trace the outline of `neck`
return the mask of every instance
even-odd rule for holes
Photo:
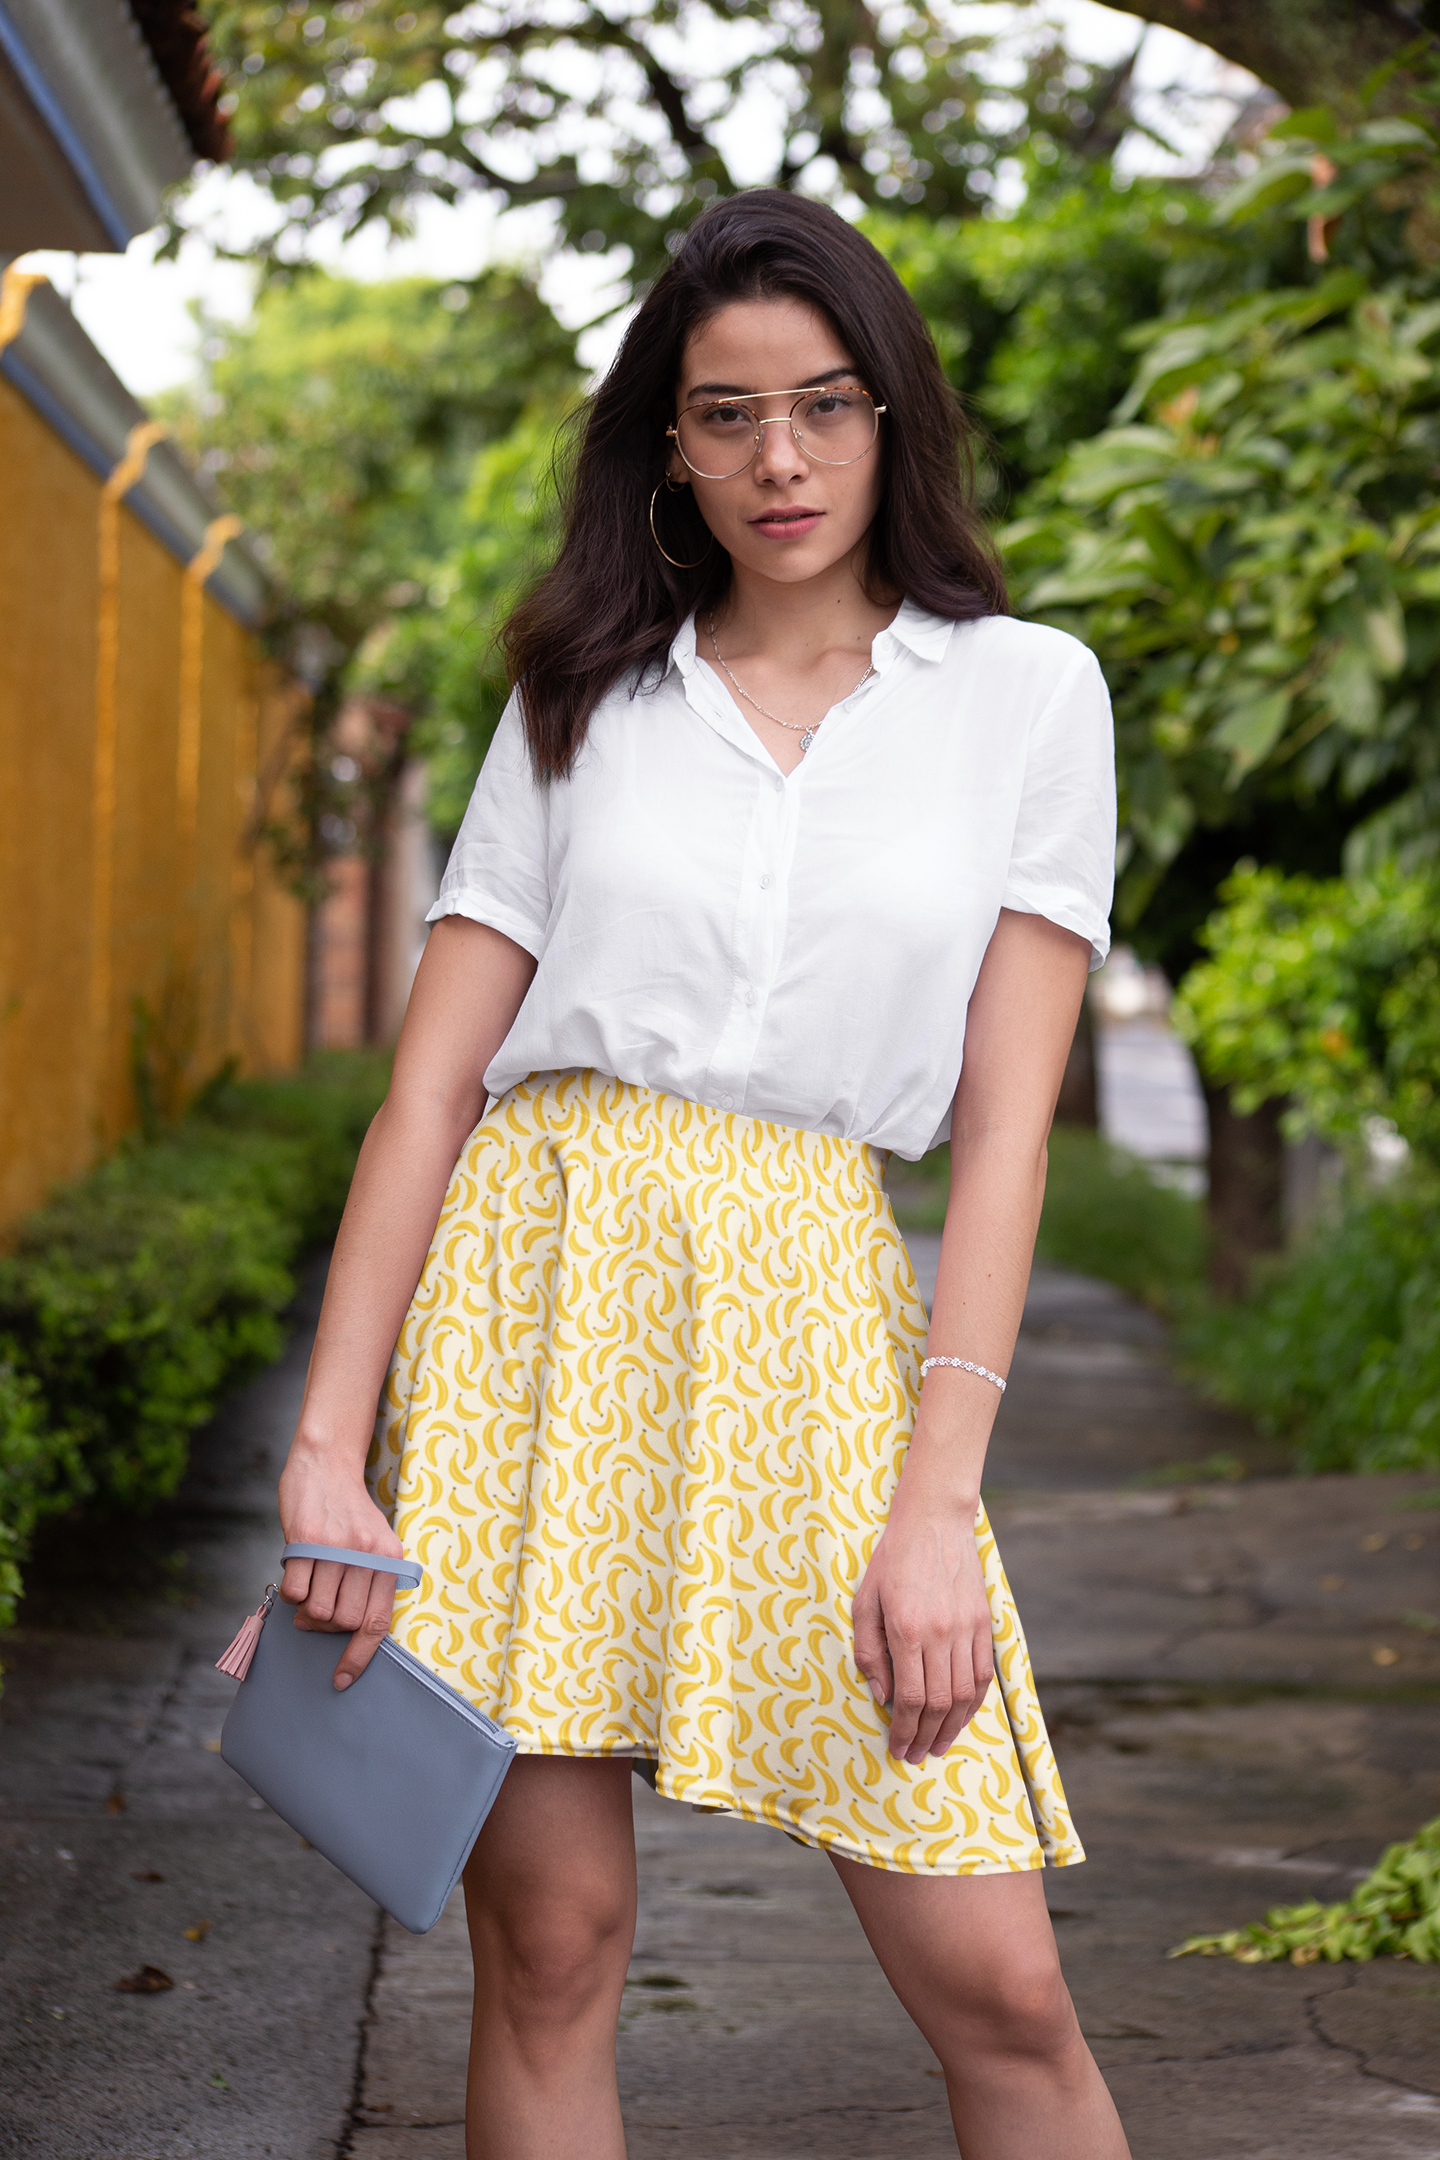
[[[729,592],[715,610],[715,624],[725,643],[738,652],[775,657],[800,666],[840,647],[867,656],[874,637],[894,619],[896,603],[876,603],[867,598],[862,584],[863,552],[859,550],[803,583],[782,583],[735,564]]]

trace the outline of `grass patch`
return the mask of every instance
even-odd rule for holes
[[[1050,1135],[1046,1192],[1036,1247],[1036,1260],[1110,1281],[1138,1300],[1164,1313],[1180,1310],[1204,1283],[1205,1231],[1202,1203],[1158,1181],[1145,1163],[1092,1132],[1057,1126]],[[943,1226],[949,1177],[949,1148],[941,1147],[914,1164],[895,1164],[888,1182],[901,1228],[933,1232]]]
[[[1263,1430],[1291,1442],[1303,1470],[1375,1472],[1440,1467],[1440,1194],[1412,1179],[1410,1190],[1355,1198],[1294,1252],[1256,1271],[1250,1297],[1231,1307],[1195,1306],[1179,1332],[1187,1367],[1212,1396],[1246,1412]],[[1416,1494],[1409,1505],[1440,1505],[1440,1496]]]

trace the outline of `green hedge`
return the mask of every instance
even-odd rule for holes
[[[142,1510],[175,1491],[187,1464],[190,1435],[210,1417],[221,1394],[279,1354],[299,1255],[334,1232],[357,1152],[386,1084],[386,1060],[375,1054],[332,1052],[285,1079],[216,1083],[188,1116],[153,1140],[131,1143],[25,1221],[0,1266],[0,1626],[12,1619],[25,1552],[41,1517],[81,1508],[92,1514]]]

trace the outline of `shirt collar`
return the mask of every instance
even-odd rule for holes
[[[873,645],[873,661],[879,670],[894,659],[898,647],[904,647],[923,660],[938,661],[943,658],[955,626],[953,622],[925,611],[907,599],[902,604],[892,623],[877,635]],[[675,635],[668,654],[667,669],[673,665],[686,680],[694,673],[697,661],[697,615],[692,611]]]
[[[927,612],[906,598],[892,622],[874,641],[873,660],[878,669],[894,657],[897,647],[904,647],[924,661],[938,661],[943,658],[955,626],[952,621]]]
[[[667,664],[667,670],[673,666],[687,679],[695,672],[697,654],[697,637],[696,616],[693,610],[678,631],[671,644]]]

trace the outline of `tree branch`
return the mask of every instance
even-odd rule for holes
[[[1342,110],[1355,105],[1360,86],[1374,70],[1392,61],[1417,39],[1417,25],[1397,7],[1373,0],[1113,0],[1113,4],[1145,21],[1179,31],[1261,78],[1294,107],[1326,102]],[[1397,102],[1409,83],[1403,72],[1380,103]]]

